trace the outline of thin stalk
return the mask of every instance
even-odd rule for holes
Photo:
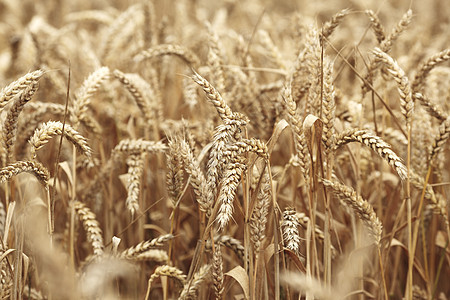
[[[412,210],[411,189],[410,182],[411,160],[411,136],[412,128],[411,124],[407,124],[407,137],[408,141],[407,152],[407,175],[408,173],[406,184],[407,213],[408,229],[408,250],[409,254],[408,263],[408,268],[407,287],[405,292],[407,293],[407,299],[412,299],[413,277],[413,268],[414,264],[415,248],[417,240],[417,234],[420,222],[420,219],[416,222],[414,232],[414,238],[412,231]],[[423,194],[419,208],[421,211],[423,200]]]
[[[384,299],[387,300],[388,300],[388,293],[387,289],[385,276],[384,271],[384,269],[382,261],[381,250],[379,246],[377,246],[379,262],[380,266],[380,269],[382,280],[384,292]]]

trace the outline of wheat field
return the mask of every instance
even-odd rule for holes
[[[450,135],[450,8],[445,0],[413,1],[337,0],[333,1],[205,0],[73,0],[0,0],[0,299],[436,299],[450,299],[450,263],[448,206],[450,178],[450,153],[447,141]]]

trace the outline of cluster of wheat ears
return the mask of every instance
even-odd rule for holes
[[[450,268],[448,202],[450,176],[448,158],[450,82],[449,13],[445,0],[426,3],[386,1],[333,1],[332,5],[299,1],[149,1],[18,1],[0,0],[0,299],[372,299],[448,299]]]

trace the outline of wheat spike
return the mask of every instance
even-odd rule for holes
[[[135,213],[139,211],[139,199],[140,189],[144,165],[144,158],[141,153],[141,155],[132,155],[127,159],[128,171],[128,184],[127,189],[128,193],[126,201],[126,208],[130,211],[132,219],[134,217]]]
[[[48,187],[48,183],[50,176],[49,172],[41,163],[34,161],[19,161],[12,163],[7,166],[0,169],[0,183],[2,183],[10,180],[12,177],[24,172],[30,173],[34,175],[47,189]]]
[[[197,295],[200,284],[205,281],[205,280],[209,274],[210,273],[211,265],[203,265],[193,276],[193,277],[190,282],[186,282],[184,285],[183,289],[178,299],[190,299],[192,300],[197,299]]]
[[[166,242],[174,238],[175,237],[171,234],[166,234],[158,237],[154,239],[142,242],[138,244],[123,251],[119,256],[120,258],[131,259],[135,257],[148,251],[149,250],[154,248],[163,246]]]
[[[64,124],[58,121],[49,121],[49,122],[42,124],[39,128],[35,130],[34,135],[30,138],[29,142],[31,146],[31,154],[34,159],[36,156],[36,151],[40,149],[54,136],[63,134],[77,149],[81,153],[85,154],[90,159],[92,155],[92,151],[87,142],[87,140],[68,124]],[[62,131],[64,126],[64,132]]]
[[[367,146],[377,153],[381,157],[388,162],[391,166],[397,173],[402,180],[406,180],[407,176],[407,171],[406,167],[399,156],[392,150],[390,145],[385,142],[384,140],[372,133],[366,130],[353,129],[345,131],[341,134],[337,140],[335,148],[336,149],[345,144],[352,142],[358,142]]]
[[[83,226],[86,232],[88,241],[91,243],[93,250],[94,255],[98,257],[102,255],[104,250],[104,244],[102,235],[102,231],[99,223],[96,219],[96,215],[83,203],[75,200],[72,204],[75,210],[75,212],[79,217],[83,224]]]
[[[372,10],[365,10],[366,13],[369,18],[372,30],[373,30],[378,43],[379,44],[380,44],[386,39],[385,30],[378,17]]]
[[[363,222],[368,229],[369,232],[373,238],[376,245],[380,246],[381,237],[382,231],[382,225],[375,213],[372,206],[365,200],[360,196],[350,187],[344,185],[336,181],[322,180],[323,184],[328,187],[332,189],[335,194],[346,204],[351,207],[358,216]]]
[[[44,71],[40,70],[35,70],[37,71],[30,72],[24,75],[5,87],[0,91],[0,111],[7,105],[9,101],[17,95],[21,93],[26,91],[26,89],[35,86],[39,80],[44,74]]]
[[[246,169],[246,165],[241,162],[238,159],[234,161],[229,163],[225,172],[223,179],[221,183],[221,187],[218,199],[220,206],[218,213],[217,220],[220,229],[223,230],[228,223],[232,216],[233,210],[233,201],[235,196],[236,190],[243,174]]]
[[[299,254],[300,246],[300,235],[298,229],[299,223],[297,219],[295,210],[288,208],[283,213],[283,218],[281,226],[282,227],[283,237],[286,247],[294,252],[294,253]]]
[[[404,72],[399,66],[395,60],[386,53],[382,51],[378,48],[375,48],[374,52],[373,52],[377,59],[383,62],[386,66],[389,72],[397,84],[400,97],[401,110],[406,120],[407,127],[411,125],[412,120],[412,116],[414,105],[412,98],[411,92],[411,88],[407,77]]]
[[[174,55],[179,57],[189,65],[193,68],[195,68],[200,65],[200,60],[192,51],[185,47],[180,45],[168,44],[161,44],[141,52],[134,57],[134,62],[140,62],[146,59],[150,59],[158,57],[165,55]]]

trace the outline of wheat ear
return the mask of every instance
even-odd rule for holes
[[[436,136],[434,140],[430,151],[428,159],[430,163],[439,153],[443,151],[444,147],[445,144],[450,136],[450,117],[449,117],[440,123],[438,135]]]
[[[261,248],[261,245],[264,240],[265,236],[265,232],[267,220],[268,208],[270,203],[271,189],[271,185],[268,174],[269,173],[265,172],[261,181],[261,186],[258,192],[256,203],[250,220],[251,240],[253,244],[255,252],[257,256]]]
[[[166,164],[167,168],[166,175],[166,184],[169,196],[173,204],[175,204],[182,191],[184,183],[183,159],[181,155],[181,149],[180,144],[178,140],[173,138],[168,138],[168,149],[166,153]]]
[[[12,147],[13,147],[16,136],[17,127],[18,121],[19,116],[22,111],[25,104],[29,102],[35,93],[38,87],[37,81],[30,86],[26,87],[24,91],[20,95],[19,99],[16,100],[8,112],[6,116],[6,120],[4,121],[3,132],[2,130],[3,137],[2,141],[4,145],[4,149],[6,157],[2,159],[11,159],[13,155]]]
[[[385,30],[378,17],[372,10],[365,10],[366,14],[369,18],[371,27],[374,33],[377,40],[378,44],[381,44],[386,38]]]
[[[299,224],[296,214],[296,210],[288,208],[283,212],[283,219],[281,225],[283,236],[284,241],[287,248],[293,251],[294,253],[299,254],[300,246],[300,236],[298,228]]]
[[[144,253],[151,249],[155,249],[154,248],[163,246],[166,242],[174,238],[175,237],[171,234],[166,234],[158,237],[154,239],[142,242],[138,244],[123,251],[119,256],[120,258],[131,259]]]
[[[40,70],[35,70],[37,71],[30,72],[19,78],[5,87],[0,91],[0,110],[4,108],[12,98],[19,94],[23,92],[28,88],[33,86],[37,84],[40,78],[44,75],[44,71]]]
[[[132,96],[138,107],[141,111],[147,120],[155,120],[155,116],[149,102],[150,100],[146,98],[145,90],[152,90],[149,84],[137,74],[126,74],[116,69],[113,71],[113,75],[119,80]]]
[[[411,88],[407,77],[404,72],[393,58],[379,48],[375,48],[373,52],[377,59],[385,64],[389,72],[397,84],[400,97],[401,110],[406,120],[407,126],[410,126],[412,120],[412,116],[414,105],[412,98],[411,92]]]
[[[361,196],[357,195],[356,191],[352,188],[335,181],[324,180],[321,182],[326,186],[332,189],[335,194],[340,198],[340,200],[352,208],[353,210],[363,222],[367,228],[377,246],[381,246],[380,245],[382,230],[382,225],[375,213],[372,206],[365,200]]]
[[[245,253],[245,249],[241,241],[238,240],[230,236],[226,235],[222,235],[218,236],[214,236],[214,242],[225,246],[233,251],[239,259],[242,264],[244,261]],[[212,249],[212,245],[211,241],[208,241],[205,246],[205,249],[209,251]]]
[[[329,38],[334,31],[339,25],[341,23],[345,16],[349,14],[351,12],[347,9],[344,9],[333,15],[331,19],[324,24],[321,31],[321,37],[325,38],[325,39]]]
[[[341,146],[351,142],[358,142],[367,146],[377,153],[381,157],[388,162],[390,166],[394,169],[402,180],[406,180],[407,176],[407,170],[402,160],[391,148],[391,146],[382,139],[374,134],[366,130],[353,129],[343,132],[336,141],[335,150]]]
[[[224,290],[223,281],[224,281],[223,266],[223,260],[222,255],[221,248],[220,244],[216,244],[215,247],[213,255],[213,262],[212,266],[213,270],[212,269],[213,282],[216,300],[218,300],[222,299],[222,295]]]
[[[231,109],[222,97],[220,93],[204,78],[200,75],[194,71],[194,75],[193,78],[194,82],[198,84],[202,88],[206,95],[208,99],[215,107],[219,115],[224,121],[229,120],[234,118],[233,113]]]
[[[102,255],[104,250],[104,244],[102,235],[102,231],[99,223],[96,219],[96,215],[83,203],[75,200],[72,204],[75,210],[75,212],[79,217],[80,221],[81,221],[86,232],[88,241],[91,243],[93,250],[94,255],[98,257]]]
[[[211,265],[204,265],[195,273],[190,281],[185,283],[182,291],[178,299],[180,300],[185,299],[197,299],[197,295],[200,284],[205,281],[209,274],[210,273]]]
[[[243,174],[246,169],[246,165],[242,161],[241,159],[236,159],[229,163],[225,172],[224,177],[221,183],[221,187],[220,192],[218,197],[218,201],[220,205],[217,218],[217,221],[219,225],[219,229],[222,230],[225,228],[232,216],[233,210],[233,202],[236,192],[236,190],[241,180]]]
[[[429,58],[421,65],[414,78],[411,85],[414,94],[420,92],[422,88],[426,81],[426,79],[431,70],[439,64],[446,61],[450,60],[450,48],[442,51],[434,55]]]
[[[160,278],[158,277],[165,276],[170,277],[176,279],[184,286],[186,279],[186,275],[184,275],[182,271],[175,267],[166,265],[162,265],[164,266],[158,266],[150,277],[148,281],[148,285],[146,298],[144,299],[149,299],[151,289],[151,285],[155,279]]]
[[[185,47],[180,45],[168,44],[161,44],[146,50],[142,51],[134,57],[134,62],[140,62],[146,59],[151,59],[165,55],[174,55],[181,58],[185,62],[190,66],[194,68],[198,67],[200,64],[200,60],[192,51]]]
[[[115,158],[119,155],[125,154],[130,155],[143,153],[147,153],[149,154],[153,153],[162,152],[166,150],[167,146],[161,142],[150,141],[142,139],[123,139],[116,145],[112,152],[112,156]]]
[[[144,165],[144,158],[141,153],[141,155],[132,155],[127,159],[128,171],[127,195],[126,204],[127,209],[130,211],[132,219],[134,217],[135,213],[139,211],[139,199],[140,189]]]
[[[114,41],[119,34],[123,29],[127,23],[131,21],[139,13],[141,8],[141,4],[137,4],[131,6],[125,11],[118,16],[110,25],[107,30],[104,36],[104,40],[100,46],[101,53],[100,57],[104,58],[108,58],[113,48]]]
[[[179,141],[181,154],[186,171],[190,175],[191,179],[191,183],[194,188],[195,193],[197,197],[197,201],[200,207],[200,210],[206,213],[207,217],[209,217],[211,212],[212,204],[209,200],[207,194],[207,182],[198,162],[195,158],[189,145],[184,139]]]
[[[327,62],[324,68],[323,89],[322,112],[322,120],[324,124],[323,129],[322,139],[326,147],[326,151],[330,151],[334,145],[335,141],[335,132],[334,128],[336,103],[335,102],[335,93],[333,84],[333,80],[332,76],[333,66],[332,62]]]
[[[92,97],[99,89],[104,81],[106,81],[110,76],[110,71],[108,67],[101,67],[89,75],[84,81],[82,85],[75,93],[75,100],[72,107],[71,112],[71,116],[73,120],[73,124],[77,127],[76,125],[84,119],[85,119],[88,114],[89,105]]]
[[[12,177],[24,172],[30,173],[34,175],[47,189],[48,187],[48,183],[50,176],[49,171],[40,163],[36,161],[19,161],[12,163],[7,166],[0,169],[0,183],[2,183],[10,180]]]
[[[443,111],[441,107],[434,103],[429,99],[427,97],[420,93],[415,93],[413,99],[418,100],[423,107],[424,105],[424,107],[429,114],[434,117],[441,121],[441,122],[446,120],[448,116],[446,112]]]
[[[31,145],[31,154],[33,158],[36,157],[36,151],[40,149],[54,136],[63,134],[77,149],[81,153],[85,154],[87,157],[91,158],[92,154],[92,151],[87,142],[87,140],[68,124],[62,125],[64,124],[58,121],[49,121],[49,122],[42,124],[39,128],[35,130],[34,135],[30,138],[29,142]],[[64,125],[64,132],[62,131]]]
[[[389,52],[391,49],[393,44],[400,35],[402,33],[407,29],[410,24],[412,20],[412,11],[410,8],[402,17],[398,23],[392,30],[390,34],[386,37],[380,45],[380,49],[381,48],[383,52]]]

